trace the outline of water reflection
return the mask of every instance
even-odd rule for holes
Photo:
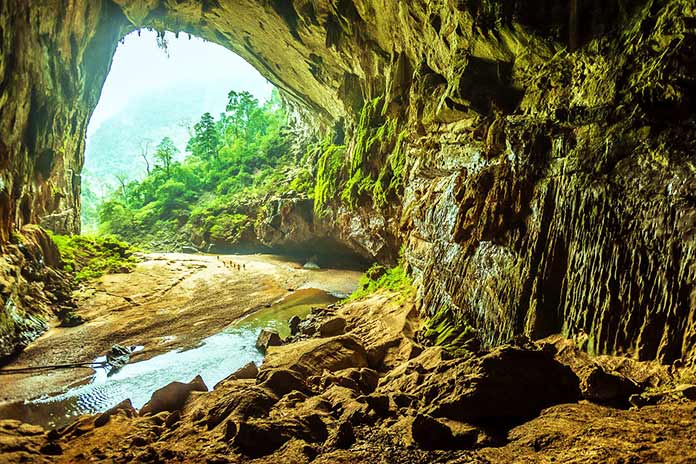
[[[136,408],[142,407],[149,399],[153,391],[173,381],[187,382],[200,373],[209,388],[251,360],[259,365],[264,358],[255,348],[255,342],[262,327],[276,329],[284,337],[289,334],[288,320],[292,315],[306,316],[313,306],[335,302],[338,297],[316,289],[302,289],[270,307],[259,311],[233,324],[220,333],[203,340],[198,347],[184,351],[176,350],[157,356],[145,361],[129,364],[109,377],[103,368],[98,368],[90,383],[72,388],[59,395],[38,398],[27,402],[10,404],[0,408],[0,417],[17,419],[49,428],[59,427],[68,423],[76,416],[101,412],[129,397]]]

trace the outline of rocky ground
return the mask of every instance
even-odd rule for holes
[[[455,358],[441,348],[415,343],[421,322],[409,296],[381,292],[362,301],[317,309],[296,327],[296,335],[281,346],[270,347],[261,369],[249,365],[214,386],[205,386],[198,377],[188,384],[173,383],[153,394],[152,400],[138,412],[126,401],[100,416],[84,416],[68,427],[49,432],[13,421],[0,422],[0,451],[5,462],[122,462],[385,463],[610,462],[619,463],[658,462],[681,463],[696,462],[696,387],[686,371],[615,357],[591,357],[576,348],[577,342],[554,337],[535,343],[522,339],[494,350]]]
[[[195,255],[162,253],[144,255],[143,260],[132,273],[106,275],[87,285],[78,292],[76,313],[87,322],[76,327],[53,327],[31,344],[4,368],[17,368],[77,362],[87,362],[103,355],[115,344],[144,346],[144,350],[134,354],[132,361],[143,360],[174,349],[194,346],[202,339],[216,333],[241,316],[273,302],[299,288],[303,287],[350,293],[359,276],[359,272],[324,270],[317,272],[303,270],[300,265],[269,255],[237,255],[233,256]],[[19,375],[0,375],[0,403],[27,399],[55,392],[70,384],[84,381],[92,375],[92,369],[83,368]],[[235,264],[244,268],[236,270]]]

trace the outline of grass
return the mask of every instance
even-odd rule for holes
[[[64,270],[73,273],[76,282],[82,282],[99,277],[108,273],[115,273],[130,272],[138,261],[134,256],[135,248],[110,236],[93,236],[81,235],[65,236],[52,234],[51,237],[56,244],[60,252]]]

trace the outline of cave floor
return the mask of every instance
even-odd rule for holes
[[[171,350],[193,348],[203,339],[218,332],[237,319],[274,302],[300,288],[315,288],[333,293],[346,294],[355,289],[360,272],[328,269],[317,271],[306,271],[298,264],[273,255],[202,255],[160,253],[145,255],[132,273],[106,275],[88,284],[77,293],[78,307],[76,313],[85,319],[85,323],[73,328],[53,327],[28,347],[4,369],[91,361],[107,352],[113,344],[144,346],[143,350],[130,357],[132,362],[142,361]],[[68,386],[88,382],[94,371],[89,368],[50,370],[42,374],[0,375],[0,403],[20,401],[57,392]],[[241,270],[234,269],[234,264],[242,266]]]

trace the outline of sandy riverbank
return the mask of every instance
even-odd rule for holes
[[[161,253],[146,255],[133,273],[108,275],[99,279],[80,292],[77,312],[86,320],[85,324],[72,328],[53,327],[21,353],[16,360],[4,368],[13,368],[74,362],[90,361],[104,354],[113,344],[142,345],[144,349],[133,356],[133,361],[143,360],[170,350],[196,346],[202,339],[218,332],[238,318],[274,302],[299,288],[316,288],[334,293],[350,293],[356,284],[360,272],[341,270],[305,270],[299,265],[271,255],[196,255]],[[93,372],[90,368],[49,371],[40,375],[0,375],[0,402],[18,401],[60,391],[70,385],[88,381]],[[244,269],[238,270],[224,263],[240,264]]]

